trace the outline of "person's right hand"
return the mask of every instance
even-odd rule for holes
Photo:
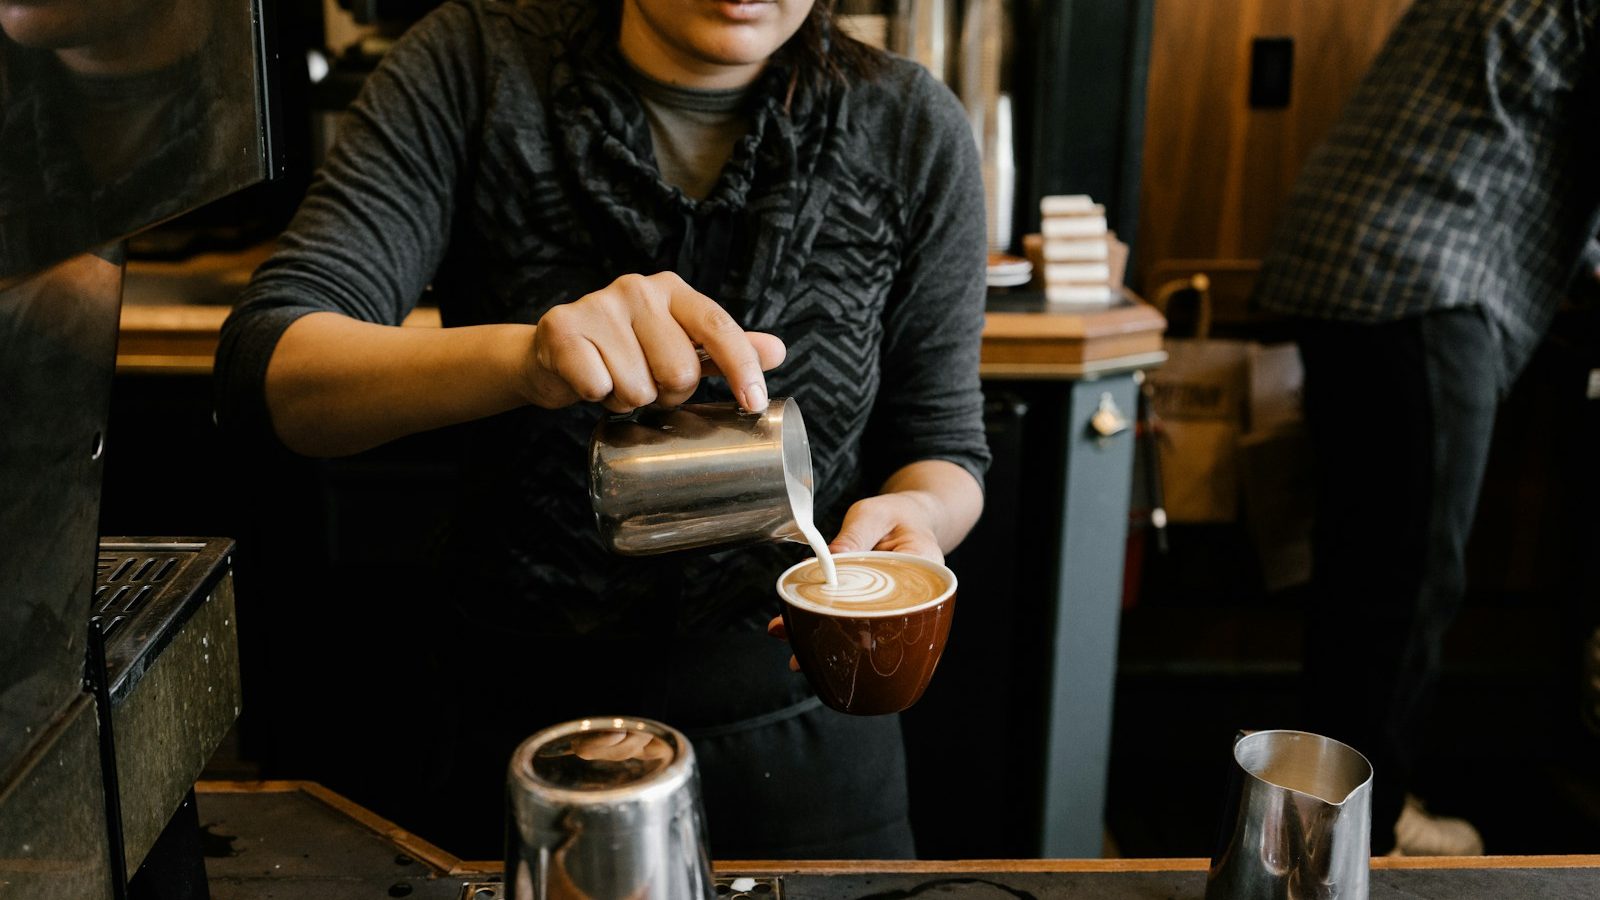
[[[605,288],[549,310],[537,324],[526,372],[528,400],[539,407],[560,408],[582,400],[602,403],[607,409],[621,414],[651,404],[674,407],[689,399],[704,376],[721,374],[726,378],[742,410],[763,411],[769,402],[763,372],[781,364],[786,351],[782,341],[772,334],[746,331],[714,301],[693,289],[674,273],[664,272],[652,275],[623,275]],[[697,347],[705,350],[704,363]]]

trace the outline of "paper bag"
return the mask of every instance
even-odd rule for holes
[[[1239,494],[1236,444],[1243,427],[1247,379],[1248,343],[1237,340],[1197,339],[1167,339],[1168,362],[1149,373],[1153,408],[1160,423],[1159,441],[1164,502],[1169,521],[1176,523],[1224,523],[1238,520]]]

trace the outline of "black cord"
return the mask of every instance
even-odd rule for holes
[[[923,883],[911,888],[872,894],[857,898],[857,900],[900,900],[920,896],[936,888],[957,885],[982,885],[996,888],[1019,900],[1038,900],[1035,894],[995,882],[978,878],[953,878],[939,879]]]

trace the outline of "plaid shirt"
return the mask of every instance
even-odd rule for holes
[[[1352,95],[1340,121],[1306,164],[1281,218],[1254,293],[1259,307],[1297,316],[1364,322],[1392,321],[1446,308],[1481,307],[1497,327],[1502,353],[1501,383],[1507,386],[1525,363],[1548,326],[1600,217],[1600,0],[1416,0]]]

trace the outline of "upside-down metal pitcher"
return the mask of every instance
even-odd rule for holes
[[[1207,881],[1206,900],[1367,900],[1369,889],[1372,767],[1360,753],[1338,741],[1306,732],[1274,730],[1248,733],[1234,744],[1229,788]]]
[[[682,733],[658,722],[631,717],[600,717],[573,721],[542,730],[521,743],[509,765],[506,882],[509,900],[715,900],[716,892],[709,861],[706,828],[693,749]]]

